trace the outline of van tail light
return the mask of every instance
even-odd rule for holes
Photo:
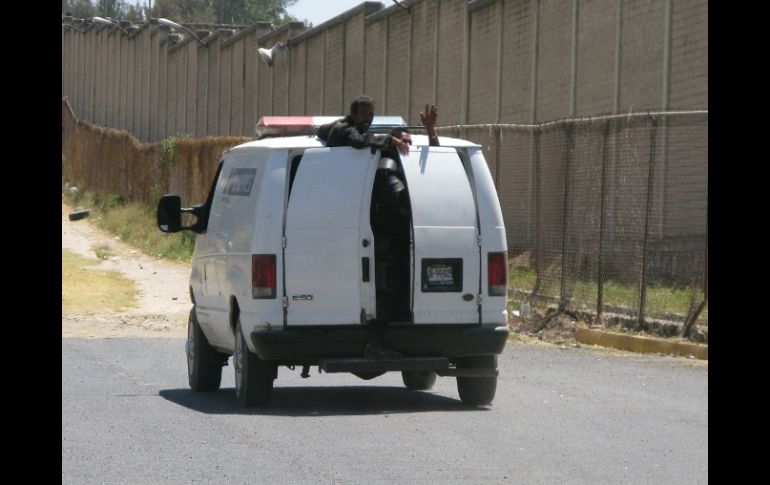
[[[272,299],[276,298],[276,255],[252,255],[252,295],[254,299]]]
[[[488,280],[489,296],[507,296],[507,275],[508,261],[507,252],[488,253]]]

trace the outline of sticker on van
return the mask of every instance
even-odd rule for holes
[[[242,196],[249,196],[251,192],[253,183],[256,176],[256,168],[233,168],[229,175],[227,185],[224,192],[229,195]]]

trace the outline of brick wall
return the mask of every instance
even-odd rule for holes
[[[219,47],[222,41],[222,37],[216,33],[214,38],[207,41],[208,45],[207,90],[207,97],[206,104],[207,108],[206,123],[206,130],[204,134],[210,135],[219,133],[220,78],[219,73],[221,72],[220,63],[220,51]]]
[[[442,1],[439,6],[439,43],[438,47],[437,92],[436,101],[440,109],[440,124],[457,124],[460,120],[461,115],[462,67],[462,57],[464,49],[464,2]]]
[[[515,2],[503,2],[503,19],[504,24],[503,35],[502,77],[501,96],[501,121],[508,123],[530,123],[534,121],[532,117],[532,97],[533,93],[532,74],[535,57],[535,46],[534,31],[536,6],[532,2],[519,1]]]
[[[609,113],[613,112],[615,78],[616,40],[616,31],[618,2],[614,0],[593,0],[592,2],[579,2],[576,74],[576,90],[575,113],[578,117],[601,113]]]
[[[323,75],[324,89],[323,95],[324,99],[323,107],[323,115],[334,115],[341,114],[343,105],[342,93],[343,83],[344,37],[344,24],[338,24],[326,30],[325,49],[325,58]]]
[[[410,71],[409,64],[410,32],[410,15],[400,10],[390,16],[388,26],[388,43],[387,58],[385,67],[386,73],[386,101],[378,103],[378,113],[392,115],[401,115],[406,118],[408,114],[408,91]]]
[[[472,124],[481,123],[497,122],[497,95],[498,75],[497,68],[500,19],[499,14],[499,2],[494,2],[473,12],[470,19],[470,66],[469,75],[470,79],[468,107],[468,123]]]
[[[289,115],[303,115],[305,112],[305,97],[307,77],[306,74],[307,52],[307,43],[305,42],[296,48],[290,50],[290,63],[291,81],[289,89]]]
[[[412,24],[411,31],[412,47],[410,51],[410,61],[409,108],[403,113],[393,113],[400,114],[411,124],[420,124],[419,112],[424,110],[424,104],[435,102],[435,93],[434,73],[435,63],[434,47],[437,31],[437,0],[431,0],[418,3],[412,6],[411,20]]]
[[[323,113],[324,68],[325,42],[326,32],[321,32],[305,41],[307,45],[306,82],[306,110],[306,114]]]
[[[232,86],[231,77],[232,79],[233,49],[232,44],[224,40],[220,53],[220,64],[219,68],[220,84],[219,89],[220,93],[219,104],[219,124],[218,131],[211,134],[222,135],[228,135],[232,133],[231,128],[232,96]]]
[[[539,18],[537,85],[537,121],[544,121],[562,118],[569,116],[570,102],[572,31],[572,0],[554,0],[541,2]]]
[[[701,1],[695,0],[673,1],[672,26],[671,62],[670,108],[686,109],[708,105],[708,3]]]
[[[387,18],[366,24],[365,33],[366,54],[365,59],[365,81],[364,92],[380,102],[383,102],[384,94],[385,51],[387,35]]]
[[[342,88],[343,88],[340,110],[341,115],[346,111],[351,99],[364,93],[364,61],[365,57],[364,44],[364,17],[363,12],[353,17],[346,20],[343,26],[345,53],[343,60]]]
[[[623,1],[620,88],[620,101],[619,112],[662,108],[664,43],[664,12],[665,2],[658,0]]]

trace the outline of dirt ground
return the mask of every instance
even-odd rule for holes
[[[92,247],[102,244],[109,246],[114,255],[95,268],[116,271],[135,282],[138,292],[138,306],[125,311],[95,314],[77,311],[62,315],[62,336],[76,338],[151,337],[179,337],[186,336],[187,317],[191,306],[188,287],[190,268],[189,264],[173,262],[147,256],[127,245],[114,236],[99,229],[87,218],[77,221],[70,221],[67,215],[75,210],[62,202],[62,248],[70,250],[86,258],[98,260]]]

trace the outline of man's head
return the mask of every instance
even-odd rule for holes
[[[362,95],[356,98],[350,105],[350,117],[361,133],[363,133],[368,129],[372,122],[375,108],[374,101],[371,97]]]

